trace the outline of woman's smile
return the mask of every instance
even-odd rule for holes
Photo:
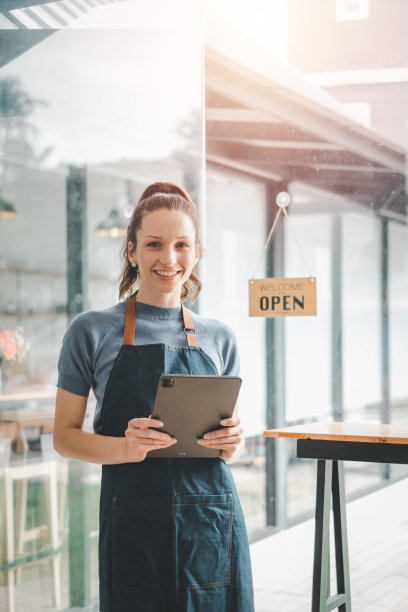
[[[172,280],[182,271],[180,270],[154,270],[154,273],[161,277],[163,281],[167,281]]]

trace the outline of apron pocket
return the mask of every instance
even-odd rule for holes
[[[210,588],[231,584],[231,564],[233,505],[233,497],[230,493],[221,495],[179,495],[172,497],[157,497],[135,498],[119,497],[114,499],[112,519],[112,590],[117,593],[182,589]]]
[[[174,553],[177,589],[207,588],[227,585],[231,584],[231,558],[232,536],[233,500],[232,493],[221,495],[178,495],[174,497],[173,513],[174,517]]]
[[[112,521],[112,587],[114,592],[131,592],[174,588],[174,567],[171,561],[173,542],[173,512],[172,497],[130,498],[122,497],[114,499]]]

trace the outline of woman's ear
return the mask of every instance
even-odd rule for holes
[[[128,253],[128,258],[129,262],[135,261],[133,262],[137,263],[135,257],[134,253],[135,249],[135,245],[132,241],[128,241],[127,249]]]
[[[199,261],[201,253],[201,249],[199,244],[196,244],[195,249],[195,265],[197,265]]]

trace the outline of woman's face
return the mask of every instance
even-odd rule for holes
[[[196,242],[196,234],[193,222],[189,215],[181,211],[164,209],[160,209],[143,215],[141,227],[136,234],[136,249],[130,241],[128,246],[129,254],[129,260],[137,263],[139,270],[139,288],[138,299],[143,302],[162,307],[171,307],[179,305],[182,285],[189,277],[199,258],[199,248]]]

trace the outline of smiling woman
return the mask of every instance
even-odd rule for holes
[[[123,297],[135,285],[138,289],[138,299],[152,304],[158,300],[157,305],[167,307],[177,306],[181,300],[191,297],[193,302],[201,288],[201,283],[195,273],[202,249],[199,234],[196,207],[188,194],[177,186],[170,183],[158,182],[145,189],[134,211],[130,221],[123,250],[124,266],[118,297]]]
[[[203,447],[218,450],[217,456],[209,458],[156,458],[148,453],[178,444],[162,428],[166,424],[151,417],[156,390],[162,373],[205,376],[236,376],[239,372],[239,360],[233,332],[220,322],[199,316],[186,308],[182,302],[198,295],[201,285],[195,273],[201,250],[195,205],[185,191],[170,183],[156,183],[144,190],[131,218],[123,251],[124,267],[119,296],[129,295],[127,300],[105,310],[85,312],[75,318],[66,334],[60,356],[54,439],[57,450],[65,456],[102,464],[99,544],[100,612],[133,612],[151,610],[177,610],[188,612],[207,609],[219,612],[253,612],[253,597],[249,548],[243,515],[233,479],[227,463],[238,458],[245,444],[236,407],[232,417],[221,420],[218,428],[196,441]],[[87,395],[92,385],[98,403],[94,423],[94,433],[83,432],[82,427]]]
[[[163,207],[148,214],[143,214],[143,200],[136,209],[135,216],[140,222],[140,226],[136,231],[136,237],[128,236],[127,249],[128,260],[135,271],[139,288],[138,297],[141,301],[149,303],[156,302],[161,307],[173,307],[179,304],[182,286],[187,283],[193,270],[197,265],[200,253],[200,247],[197,241],[197,231],[192,217],[189,213],[192,209],[184,207],[188,212],[180,209]],[[162,206],[174,206],[174,196],[170,198],[164,194],[160,194],[159,198]],[[179,205],[181,196],[175,200]]]

